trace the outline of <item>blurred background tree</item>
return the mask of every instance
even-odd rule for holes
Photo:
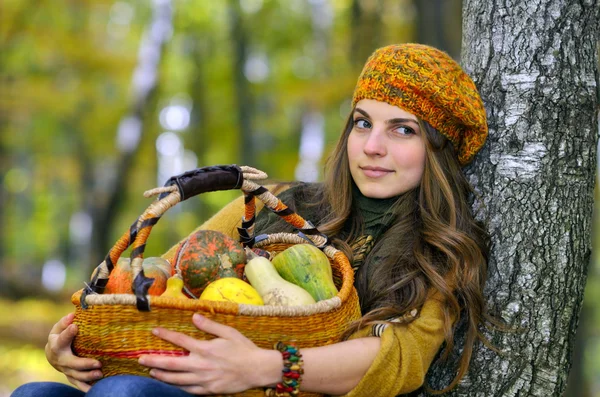
[[[397,42],[418,41],[440,47],[459,59],[461,44],[461,0],[230,0],[224,1],[4,0],[0,5],[0,293],[0,358],[0,397],[27,380],[61,379],[45,362],[42,350],[50,325],[70,309],[69,295],[80,287],[110,247],[149,203],[141,194],[146,189],[163,184],[169,176],[197,166],[234,163],[251,165],[266,171],[273,180],[319,180],[325,157],[338,136],[350,107],[350,95],[363,62],[375,47]],[[220,192],[202,195],[171,210],[154,229],[145,255],[160,255],[239,192]],[[586,335],[578,346],[586,345],[581,381],[600,396],[600,351],[600,320],[590,298],[586,303]],[[591,267],[587,297],[598,295],[597,265]],[[22,320],[14,323],[15,313],[22,313]]]

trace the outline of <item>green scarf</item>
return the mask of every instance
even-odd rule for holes
[[[356,210],[361,214],[364,224],[364,235],[357,238],[351,243],[354,255],[354,261],[351,267],[356,271],[364,261],[364,260],[373,247],[376,241],[385,231],[393,221],[393,217],[390,211],[389,211],[398,198],[398,197],[383,199],[369,198],[363,195],[357,187],[353,184],[353,199]]]
[[[366,235],[370,235],[376,240],[387,228],[391,223],[393,219],[389,210],[399,197],[395,197],[384,199],[369,198],[363,195],[355,185],[353,187],[353,200],[358,211],[360,212],[364,222],[364,231]]]

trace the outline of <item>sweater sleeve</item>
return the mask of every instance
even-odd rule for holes
[[[381,347],[373,363],[359,383],[354,389],[344,396],[349,397],[357,397],[394,396],[414,391],[423,385],[427,371],[444,340],[444,326],[442,303],[438,297],[432,296],[426,301],[421,310],[419,318],[408,324],[391,324],[387,326],[381,335]],[[372,336],[373,327],[367,327],[354,334],[352,338]]]

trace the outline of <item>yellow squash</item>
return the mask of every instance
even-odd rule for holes
[[[217,301],[227,301],[240,304],[264,305],[263,301],[259,293],[248,283],[240,279],[233,277],[225,277],[212,282],[205,288],[200,297],[202,299]]]
[[[165,297],[171,297],[185,299],[189,298],[182,292],[184,285],[183,279],[179,275],[175,274],[168,279],[166,289],[160,296]]]

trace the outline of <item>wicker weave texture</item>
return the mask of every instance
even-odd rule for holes
[[[282,308],[262,306],[257,306],[258,311],[240,310],[251,305],[239,305],[228,302],[216,302],[204,300],[185,300],[172,298],[150,297],[151,307],[150,312],[141,312],[136,308],[134,295],[91,295],[87,296],[88,309],[82,309],[80,305],[81,290],[72,295],[72,302],[76,306],[75,321],[79,329],[73,344],[74,351],[78,356],[95,358],[102,362],[104,375],[132,374],[148,376],[148,369],[136,363],[142,354],[181,355],[188,354],[184,350],[151,334],[153,328],[159,326],[180,332],[201,340],[211,339],[212,335],[199,331],[192,323],[192,313],[199,313],[222,324],[234,327],[261,348],[272,348],[277,341],[295,342],[301,348],[314,347],[332,344],[340,340],[349,323],[360,318],[358,297],[353,286],[353,273],[347,258],[339,250],[326,251],[330,259],[334,280],[339,291],[336,297],[304,307],[285,308],[287,314],[281,315]],[[261,247],[278,252],[291,244],[287,239],[285,243],[271,241]],[[235,396],[264,396],[263,390],[252,390]],[[313,393],[301,393],[302,396],[321,396]],[[333,309],[322,308],[329,303]]]

